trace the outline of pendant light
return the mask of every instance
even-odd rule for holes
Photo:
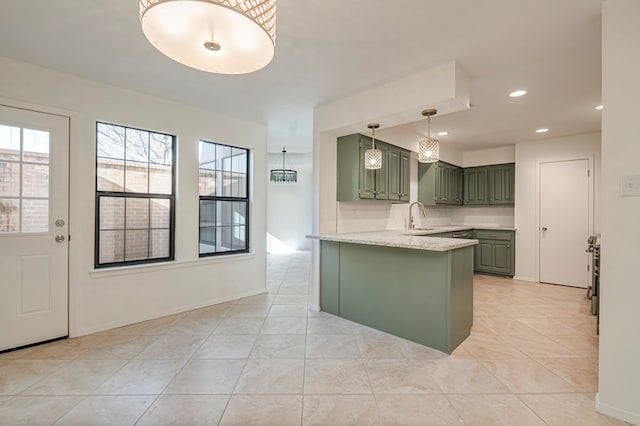
[[[244,74],[259,70],[270,63],[275,52],[276,0],[140,0],[140,17],[142,29],[145,36],[153,46],[166,56],[184,65],[207,72],[226,74]]]
[[[285,160],[286,150],[283,146],[282,155],[282,165],[283,163],[282,169],[274,169],[270,171],[270,178],[271,182],[278,183],[297,183],[297,171],[285,168]]]
[[[428,117],[428,133],[427,138],[419,141],[419,156],[418,161],[422,163],[428,163],[437,162],[439,159],[439,140],[430,138],[430,129],[431,117],[437,113],[437,109],[427,109],[422,111],[422,115]]]
[[[375,148],[375,130],[381,126],[377,123],[371,123],[366,126],[372,130],[372,148],[365,151],[364,158],[365,165],[365,169],[370,169],[374,170],[377,169],[381,169],[382,165],[382,151]]]

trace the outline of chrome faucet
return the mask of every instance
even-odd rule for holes
[[[420,208],[422,216],[426,217],[426,213],[424,205],[420,202],[417,202],[417,201],[410,204],[409,209],[408,223],[407,225],[408,229],[415,229],[414,216],[413,218],[412,211],[412,207],[417,204]]]

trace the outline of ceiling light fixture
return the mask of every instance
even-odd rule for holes
[[[375,130],[381,126],[377,123],[371,123],[366,126],[372,130],[372,148],[365,151],[364,159],[365,165],[365,169],[370,169],[374,170],[377,169],[381,169],[382,165],[382,151],[375,148]]]
[[[430,131],[431,117],[437,113],[437,109],[427,109],[422,111],[422,115],[428,117],[428,133],[427,138],[419,141],[418,146],[418,152],[419,154],[418,161],[422,163],[431,163],[439,161],[439,140],[430,138]]]
[[[601,110],[603,109],[603,105],[601,104],[596,106],[593,108],[597,110]]]
[[[549,129],[547,128],[541,128],[536,130],[536,133],[545,133],[549,131]]]
[[[446,136],[450,133],[447,131],[440,131],[442,132],[438,132],[437,135],[440,136]]]
[[[297,183],[297,171],[285,168],[285,160],[286,150],[283,146],[282,155],[282,169],[272,169],[270,172],[270,181],[276,183]]]
[[[166,56],[184,65],[204,71],[223,74],[244,74],[259,70],[269,64],[273,58],[275,52],[276,0],[140,0],[140,17],[142,29],[149,42]]]
[[[516,90],[509,93],[510,98],[511,97],[519,97],[525,95],[527,92],[524,90]]]

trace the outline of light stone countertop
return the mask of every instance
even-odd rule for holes
[[[434,234],[464,230],[478,229],[503,230],[515,231],[515,228],[496,227],[484,226],[453,225],[449,226],[437,226],[426,228],[409,230],[405,229],[332,234],[310,235],[307,238],[329,241],[371,245],[414,249],[432,251],[447,251],[478,244],[478,240],[472,239],[468,239],[433,237],[429,237],[430,234]]]

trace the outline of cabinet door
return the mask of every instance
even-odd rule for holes
[[[360,171],[359,176],[359,186],[358,190],[359,198],[364,199],[371,199],[375,198],[374,190],[375,190],[375,170],[366,169],[364,166],[365,151],[371,148],[371,140],[365,137],[360,137],[359,148],[359,157],[358,166]]]
[[[401,201],[410,201],[410,152],[404,151],[400,151],[400,192],[399,196]]]
[[[493,258],[494,254],[493,246],[493,242],[485,240],[480,240],[478,245],[475,246],[474,251],[474,270],[484,272],[493,272],[493,266],[494,262]]]
[[[462,205],[462,189],[463,181],[462,177],[463,175],[462,169],[456,167],[452,167],[449,172],[450,176],[449,187],[449,204],[458,205]]]
[[[393,200],[400,200],[402,188],[401,187],[401,170],[402,166],[401,161],[401,150],[392,147],[389,151],[389,174],[388,178],[389,184],[389,194],[388,199]]]
[[[511,242],[493,242],[493,256],[492,272],[496,273],[507,274],[511,274],[512,269],[511,266],[512,262],[511,253]]]
[[[376,142],[376,148],[382,151],[382,168],[375,170],[375,190],[374,194],[376,199],[386,200],[390,198],[389,183],[389,152],[390,148],[387,144],[380,142],[381,143]]]
[[[445,204],[449,203],[449,187],[450,175],[449,170],[444,164],[436,163],[435,184],[435,199],[436,203]]]
[[[490,185],[490,193],[489,204],[514,204],[514,174],[515,168],[513,164],[493,166],[489,167],[490,173],[489,177]]]
[[[470,168],[464,170],[464,204],[471,205],[484,205],[488,204],[488,171],[486,167],[480,168]]]

